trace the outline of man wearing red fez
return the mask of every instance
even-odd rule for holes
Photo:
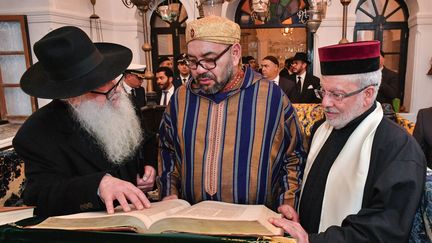
[[[384,117],[381,105],[376,99],[381,79],[381,72],[379,68],[379,53],[380,43],[376,40],[323,47],[319,49],[322,76],[320,89],[316,91],[317,96],[321,99],[326,118],[313,135],[305,169],[299,206],[297,213],[292,207],[285,205],[279,207],[279,211],[286,217],[282,219],[270,219],[273,224],[282,228],[299,242],[407,242],[413,219],[421,197],[425,180],[425,159],[420,147],[410,135],[395,123]]]

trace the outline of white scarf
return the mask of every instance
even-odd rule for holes
[[[369,168],[372,145],[376,130],[383,117],[383,111],[379,102],[376,102],[377,106],[375,110],[364,119],[354,131],[349,138],[331,167],[328,175],[323,199],[319,232],[323,232],[329,227],[333,225],[340,226],[342,222],[348,215],[357,213],[361,208],[365,184],[367,177]],[[309,154],[307,160],[302,188],[302,193],[307,179],[308,174],[316,157],[334,128],[325,121],[317,130],[313,138]]]

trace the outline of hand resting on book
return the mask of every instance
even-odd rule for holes
[[[272,225],[268,220],[270,218],[279,218],[283,216],[274,212],[263,205],[248,205],[236,204],[214,201],[203,201],[191,206],[187,201],[179,199],[172,199],[153,203],[151,208],[140,210],[134,210],[127,212],[123,212],[117,207],[114,214],[107,214],[104,212],[88,212],[62,216],[50,217],[37,225],[27,227],[34,229],[52,229],[75,230],[120,231],[132,231],[145,234],[152,234],[168,232],[182,232],[195,234],[218,235],[236,235],[259,236],[283,236],[283,230]],[[135,207],[130,205],[132,209]]]
[[[281,205],[278,209],[278,211],[282,214],[283,218],[270,218],[269,221],[271,223],[275,226],[281,228],[286,232],[293,238],[297,240],[296,242],[299,243],[309,243],[308,236],[307,232],[306,232],[300,224],[299,220],[299,216],[295,210],[295,209],[288,205]]]
[[[149,208],[151,204],[145,195],[143,191],[131,183],[114,177],[107,174],[102,179],[99,185],[99,195],[102,200],[105,204],[106,209],[108,214],[114,213],[114,208],[113,201],[118,200],[122,209],[126,212],[132,211],[129,202],[133,205],[138,209]]]

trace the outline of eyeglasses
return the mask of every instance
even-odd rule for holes
[[[104,95],[106,96],[107,100],[111,100],[114,95],[116,90],[122,79],[122,77],[117,83],[106,92],[94,91],[90,91],[90,93],[92,93]]]
[[[229,45],[228,47],[217,56],[214,58],[205,58],[198,61],[189,59],[187,61],[187,65],[188,65],[190,69],[195,70],[198,68],[198,65],[202,67],[207,70],[211,70],[215,68],[216,66],[216,61],[222,57],[231,47],[233,45]]]
[[[345,98],[353,96],[360,93],[369,87],[373,86],[377,86],[377,84],[371,84],[355,91],[345,94],[346,93],[337,92],[333,92],[320,89],[321,90],[315,89],[314,91],[317,98],[322,99],[326,96],[326,95],[332,99],[339,101],[341,101]]]

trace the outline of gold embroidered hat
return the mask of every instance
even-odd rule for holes
[[[225,18],[217,16],[209,16],[196,20],[192,21],[187,24],[186,31],[186,44],[194,40],[199,40],[223,44],[232,44],[240,42],[240,29],[239,25]]]

